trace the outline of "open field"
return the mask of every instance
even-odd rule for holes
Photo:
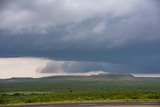
[[[57,103],[88,102],[118,102],[116,101],[125,102],[160,102],[160,78],[140,78],[130,77],[126,79],[122,79],[119,77],[113,77],[109,79],[109,77],[102,76],[94,77],[82,77],[84,76],[75,77],[69,76],[71,77],[62,76],[58,76],[60,77],[51,77],[36,79],[30,79],[14,78],[6,80],[0,80],[0,103],[1,105],[10,104],[22,104],[31,103],[29,104],[36,103]]]

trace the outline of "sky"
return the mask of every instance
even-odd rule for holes
[[[61,74],[88,74],[105,72],[108,73],[125,73],[149,75],[151,76],[160,74],[160,4],[160,0],[35,0],[31,1],[27,0],[0,0],[0,78],[5,78],[19,76],[39,77],[41,76]]]

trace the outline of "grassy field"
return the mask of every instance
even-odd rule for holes
[[[87,102],[99,101],[97,102],[106,101],[156,101],[160,102],[160,79],[139,79],[117,80],[105,80],[100,79],[100,81],[96,80],[97,81],[89,81],[89,79],[76,79],[71,79],[63,80],[64,78],[65,77],[61,77],[62,79],[55,79],[49,78],[23,81],[11,80],[0,82],[0,104],[12,104],[33,103],[54,103],[75,102]]]

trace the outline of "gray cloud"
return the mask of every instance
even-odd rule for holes
[[[150,58],[143,57],[135,58],[129,61],[129,57],[128,60],[126,63],[114,63],[100,62],[96,62],[78,61],[52,61],[48,62],[46,66],[40,67],[37,70],[37,72],[46,73],[79,73],[100,71],[106,72],[123,73],[158,73],[160,69],[159,65],[160,61],[160,56],[152,57],[148,57]],[[158,57],[158,61],[157,59]]]
[[[110,0],[45,0],[47,1],[39,0],[30,1],[26,0],[2,0],[0,4],[0,57],[45,57],[56,60],[69,61],[75,61],[76,64],[73,64],[71,68],[66,67],[70,70],[80,69],[84,69],[76,67],[81,65],[86,66],[98,65],[99,66],[90,67],[89,70],[103,70],[135,72],[159,72],[160,52],[160,22],[159,5],[156,4],[160,2],[156,0],[120,0],[116,1]],[[101,63],[105,63],[107,67],[106,67]],[[48,72],[51,70],[41,70]],[[81,61],[80,65],[79,65],[78,61]],[[60,69],[54,66],[55,69]],[[47,67],[44,69],[48,69],[48,65]],[[110,65],[108,69],[108,64]],[[117,68],[113,70],[112,68]],[[122,68],[121,70],[118,68]]]
[[[89,62],[73,61],[52,61],[48,63],[45,67],[41,67],[37,69],[37,72],[46,73],[77,73],[92,72],[90,71],[94,72],[96,71],[111,72],[115,72],[119,69],[118,73],[119,72],[123,72],[125,71],[121,71],[119,68],[123,69],[122,68],[122,67],[127,69],[128,68],[123,65],[117,64],[106,63],[100,62]]]

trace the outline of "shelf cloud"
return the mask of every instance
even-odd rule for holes
[[[42,68],[40,72],[57,72],[61,70],[65,72],[84,72],[100,70],[105,71],[119,72],[123,71],[128,72],[135,72],[160,73],[160,12],[159,0],[85,0],[36,0],[32,1],[26,0],[1,0],[0,3],[0,58],[17,57],[37,57],[39,58],[44,57],[53,60],[55,60],[48,63],[46,67]]]

